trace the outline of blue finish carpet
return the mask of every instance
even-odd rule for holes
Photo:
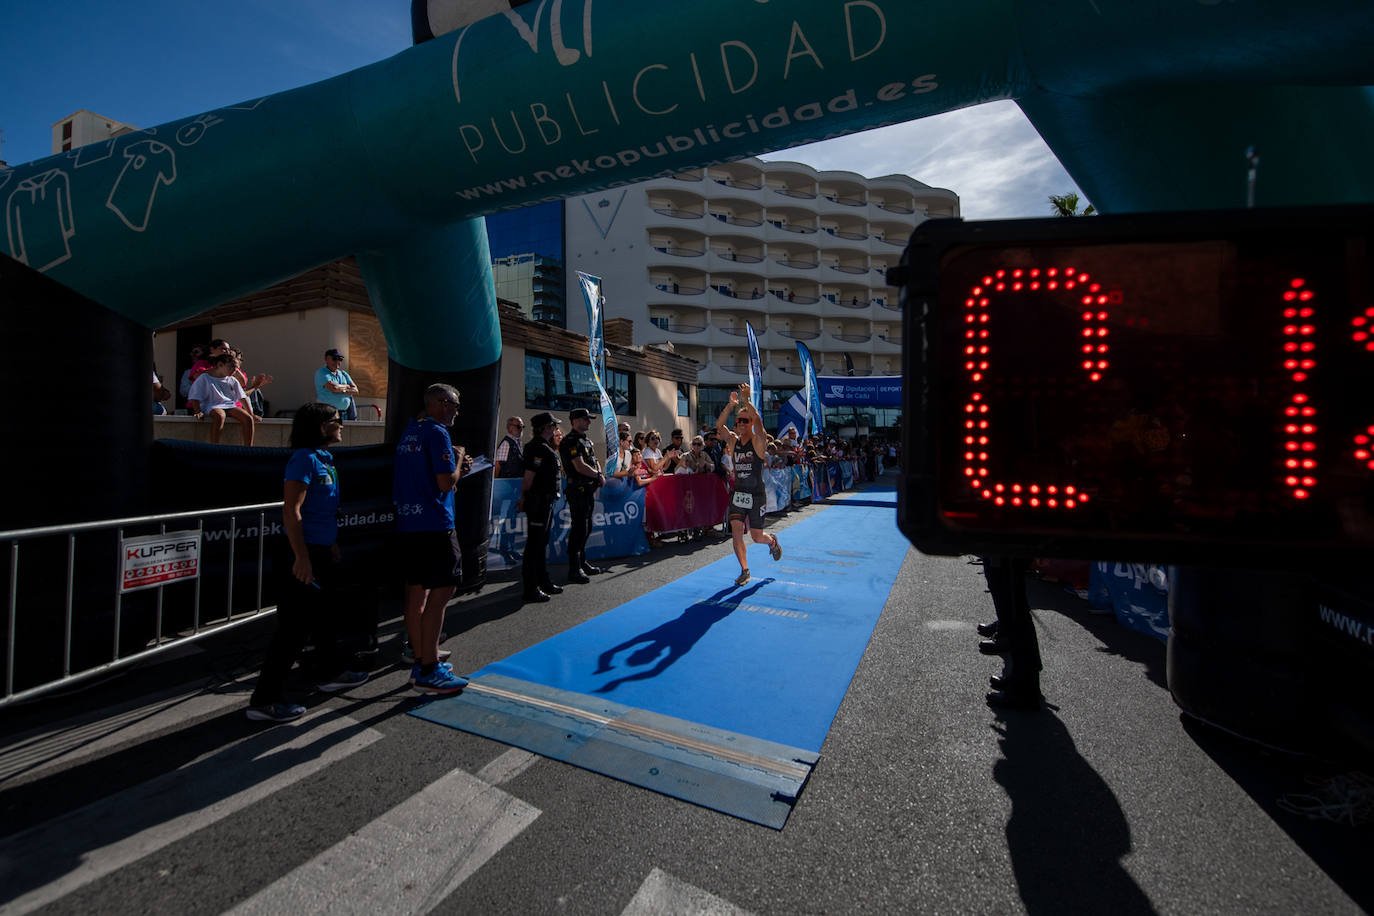
[[[892,587],[909,545],[896,527],[894,490],[875,487],[833,498],[821,512],[778,532],[784,556],[775,564],[761,544],[748,547],[752,580],[742,588],[732,585],[739,568],[733,554],[476,673],[463,694],[425,705],[414,715],[466,730],[780,829],[815,760]]]

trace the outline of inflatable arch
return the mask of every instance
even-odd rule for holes
[[[1374,200],[1374,180],[1366,161],[1374,130],[1366,84],[1374,82],[1374,12],[1368,4],[1335,0],[1246,4],[1185,0],[939,0],[722,0],[685,7],[614,0],[538,0],[471,22],[489,4],[414,0],[415,48],[329,80],[201,113],[0,172],[6,219],[0,273],[7,324],[3,368],[13,404],[34,389],[61,405],[47,414],[13,408],[5,417],[6,442],[34,442],[25,482],[9,517],[18,524],[139,511],[146,503],[143,465],[152,435],[145,388],[151,359],[147,332],[341,256],[357,255],[388,344],[391,366],[389,438],[418,403],[419,387],[436,377],[452,380],[466,395],[456,441],[494,443],[501,342],[484,227],[478,216],[1000,99],[1016,100],[1086,194],[1104,211],[1224,207],[1244,203],[1244,149],[1254,146],[1263,157],[1258,200],[1263,205]],[[94,422],[102,445],[88,453],[68,432]],[[484,510],[464,521],[480,537]],[[65,499],[77,481],[98,484]]]

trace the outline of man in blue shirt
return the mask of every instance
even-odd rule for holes
[[[400,563],[405,582],[404,615],[409,641],[417,658],[410,679],[418,693],[450,694],[462,689],[468,680],[453,674],[451,667],[440,659],[439,643],[447,604],[461,578],[461,555],[454,526],[454,486],[472,465],[462,446],[453,446],[448,431],[459,411],[459,391],[446,384],[431,384],[424,393],[424,411],[410,421],[398,443],[393,477],[393,500],[396,505]]]
[[[324,353],[325,365],[315,372],[315,382],[317,401],[335,407],[346,421],[356,420],[358,415],[354,397],[360,391],[346,371],[342,368],[345,357],[338,349],[331,348]]]

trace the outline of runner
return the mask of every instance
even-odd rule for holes
[[[741,572],[735,581],[735,585],[744,586],[750,579],[744,537],[746,526],[755,543],[768,544],[773,561],[781,560],[782,552],[778,538],[761,530],[766,500],[763,470],[766,464],[766,436],[761,419],[749,403],[750,387],[742,383],[737,391],[732,392],[717,421],[716,428],[727,453],[734,459],[735,486],[727,514],[727,522],[730,527],[735,554],[740,564]],[[734,431],[727,427],[726,422],[731,410],[738,410]]]

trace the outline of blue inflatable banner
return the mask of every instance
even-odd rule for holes
[[[818,380],[821,399],[825,407],[850,406],[900,407],[902,402],[902,376],[875,376],[863,377],[841,376],[820,376]]]
[[[644,489],[614,478],[598,491],[593,514],[593,529],[586,548],[590,559],[607,559],[644,554],[650,550],[643,531]],[[522,482],[518,477],[493,480],[491,524],[493,532],[488,552],[487,567],[494,569],[518,567],[521,563],[526,539],[526,515],[515,511]],[[561,495],[555,504],[553,528],[548,549],[548,562],[552,565],[567,562],[567,542],[571,518],[565,499]]]

